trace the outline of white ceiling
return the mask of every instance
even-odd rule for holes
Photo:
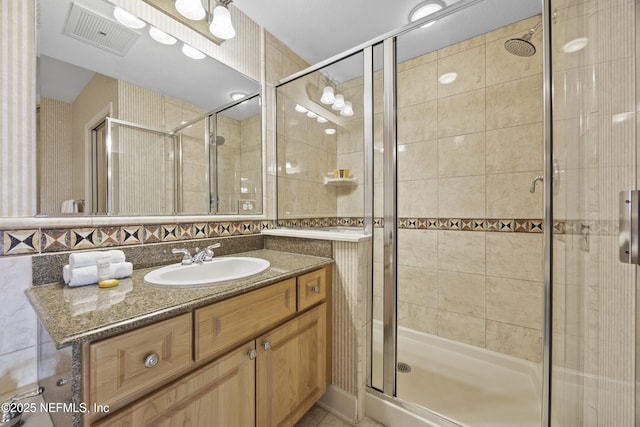
[[[39,0],[40,16],[38,51],[41,78],[38,85],[39,94],[69,101],[73,100],[95,71],[182,99],[209,111],[230,103],[229,94],[235,91],[249,93],[259,90],[258,84],[211,58],[197,61],[184,58],[177,45],[166,47],[152,41],[145,30],[139,30],[140,37],[124,57],[109,53],[64,35],[62,31],[74,0]],[[421,0],[234,0],[234,5],[283,42],[312,65],[407,24],[409,13]],[[542,0],[444,0],[453,9],[473,2],[470,7],[440,19],[435,25],[403,35],[398,41],[398,56],[400,60],[442,47],[531,16],[541,12]],[[105,0],[75,0],[112,20],[112,5]],[[350,67],[333,66],[331,78],[342,80],[362,72],[354,60]],[[215,76],[215,84],[211,84],[211,76]],[[84,69],[72,71],[72,66]]]

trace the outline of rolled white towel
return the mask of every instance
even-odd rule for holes
[[[77,268],[72,268],[68,265],[63,268],[63,277],[67,285],[71,287],[81,286],[98,283],[98,271],[96,265]],[[127,277],[131,275],[133,271],[133,265],[129,261],[110,264],[111,276],[112,278],[119,279]]]
[[[94,251],[73,253],[69,255],[69,264],[71,269],[90,266],[95,266],[97,261],[98,256],[106,254],[110,255],[110,263],[118,263],[126,261],[125,253],[121,250],[110,250],[108,251]]]

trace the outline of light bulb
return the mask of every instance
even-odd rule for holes
[[[445,6],[443,2],[439,0],[429,0],[421,3],[412,10],[409,16],[409,21],[413,22],[420,19],[424,17],[432,14],[440,10]],[[428,22],[420,27],[424,28],[432,25],[437,21],[433,20]]]
[[[188,19],[196,21],[201,20],[206,16],[206,11],[202,5],[201,0],[176,0],[175,5],[176,10],[183,16]]]
[[[195,59],[203,59],[206,55],[200,51],[190,46],[185,43],[182,48],[182,51],[184,55],[190,58]]]
[[[332,109],[337,110],[341,110],[345,105],[344,96],[340,94],[336,94],[338,95],[335,95],[335,100],[332,106]]]
[[[232,39],[236,34],[236,33],[231,20],[231,16],[229,10],[224,6],[216,6],[213,12],[213,18],[209,28],[210,31],[214,36],[224,40]]]
[[[158,42],[162,44],[168,45],[172,45],[176,43],[177,39],[166,33],[152,26],[149,29],[149,34],[151,38]]]
[[[308,110],[304,107],[299,104],[296,104],[295,109],[298,112],[302,113],[306,113]]]
[[[354,112],[352,107],[352,103],[350,101],[346,101],[344,107],[340,112],[340,115],[343,116],[353,116]]]
[[[136,29],[140,29],[144,27],[146,23],[132,14],[117,6],[114,9],[114,16],[119,23],[128,27]]]
[[[320,100],[323,104],[333,104],[335,101],[334,89],[330,86],[325,86],[327,87],[324,87],[322,96]]]

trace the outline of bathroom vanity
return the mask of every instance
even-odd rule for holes
[[[205,287],[179,289],[150,286],[142,279],[151,269],[135,271],[129,282],[121,283],[123,295],[109,300],[109,293],[119,288],[99,289],[94,286],[70,289],[60,284],[45,285],[28,289],[27,294],[56,347],[72,346],[73,425],[94,426],[157,425],[175,420],[195,425],[244,426],[294,425],[324,393],[331,378],[331,295],[332,259],[268,250],[259,250],[237,255],[267,259],[272,265],[265,273],[244,280]],[[96,303],[93,309],[77,307],[95,296],[114,304]]]

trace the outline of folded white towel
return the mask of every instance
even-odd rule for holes
[[[74,202],[76,201],[72,199],[70,200],[65,200],[62,202],[61,209],[61,213],[71,213],[78,212],[77,206]]]
[[[94,251],[73,253],[69,255],[69,264],[71,269],[96,265],[98,256],[106,254],[110,255],[110,264],[118,263],[126,261],[125,253],[121,250],[110,250],[108,251]]]
[[[71,287],[88,285],[98,283],[98,271],[96,265],[77,268],[71,268],[70,265],[65,265],[63,269],[63,276],[65,283]],[[111,277],[115,279],[119,279],[127,277],[131,275],[133,271],[133,265],[129,261],[110,264]]]

